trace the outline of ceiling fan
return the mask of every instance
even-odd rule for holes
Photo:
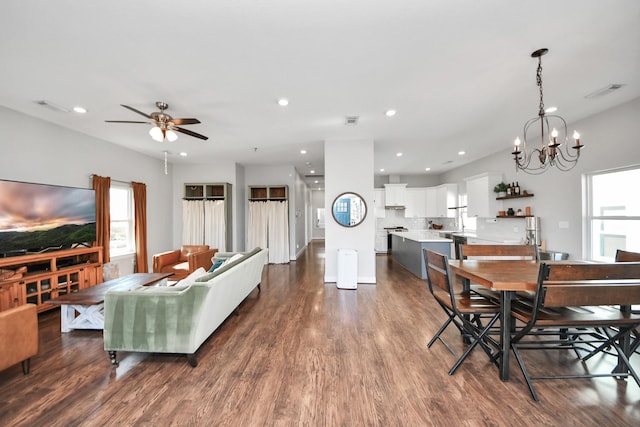
[[[114,123],[125,123],[150,124],[154,125],[149,133],[154,140],[161,142],[166,139],[171,142],[176,140],[177,136],[175,132],[179,132],[190,136],[204,140],[208,140],[208,137],[180,127],[178,126],[196,124],[202,123],[198,119],[192,118],[173,118],[164,112],[169,107],[167,103],[161,102],[154,103],[160,111],[147,114],[132,107],[122,104],[121,106],[145,117],[152,121],[133,121],[105,120],[105,122]]]

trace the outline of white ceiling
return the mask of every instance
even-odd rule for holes
[[[0,105],[160,158],[164,151],[189,153],[186,159],[172,154],[169,161],[202,163],[233,161],[243,164],[293,164],[302,174],[323,173],[323,141],[330,138],[365,138],[375,140],[375,167],[391,174],[438,173],[503,149],[505,168],[511,167],[510,146],[527,119],[538,114],[538,91],[534,81],[537,62],[529,54],[540,47],[551,49],[543,59],[545,106],[555,105],[569,123],[640,96],[640,0],[539,0],[535,1],[491,0],[373,0],[192,0],[80,1],[4,0],[0,20]],[[167,101],[172,117],[196,117],[203,123],[184,127],[210,137],[206,142],[182,134],[176,143],[152,141],[145,125],[107,123],[103,120],[145,120],[119,104],[125,104],[149,113],[156,110],[155,101]],[[33,102],[42,99],[70,108],[80,104],[90,111],[84,115],[52,111]],[[613,83],[624,83],[623,89],[603,97],[588,100],[585,95]],[[358,126],[344,126],[345,116],[360,116]],[[285,109],[275,103],[280,96],[291,100]],[[392,119],[383,114],[389,107],[399,111]],[[603,143],[582,135],[584,145]]]

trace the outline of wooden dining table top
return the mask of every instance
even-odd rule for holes
[[[540,262],[533,260],[505,260],[501,261],[493,260],[470,260],[449,260],[450,269],[453,274],[464,277],[474,282],[483,286],[501,291],[536,291]]]

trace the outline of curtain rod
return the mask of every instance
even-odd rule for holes
[[[111,181],[114,182],[125,184],[130,184],[134,181],[124,181],[111,178]],[[90,174],[90,178],[93,178],[95,176],[99,176],[101,175],[91,173],[93,174]]]

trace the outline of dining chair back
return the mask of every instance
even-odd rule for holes
[[[463,259],[466,259],[470,257],[483,257],[483,259],[494,259],[498,260],[511,259],[537,260],[539,257],[537,245],[502,245],[498,244],[494,245],[476,245],[466,244],[461,246],[461,254]]]
[[[467,291],[457,291],[451,278],[447,256],[428,249],[423,249],[423,254],[425,261],[429,289],[436,300],[448,316],[447,320],[440,328],[428,344],[430,348],[434,342],[439,339],[451,353],[456,354],[447,343],[442,339],[441,335],[448,325],[452,323],[456,326],[463,336],[469,339],[470,343],[466,350],[449,371],[449,375],[453,375],[475,347],[480,345],[493,363],[496,363],[499,345],[491,337],[487,335],[499,317],[499,306],[485,298]]]
[[[640,303],[640,262],[635,263],[614,263],[606,264],[584,263],[555,264],[541,263],[533,305],[515,301],[512,306],[512,316],[526,325],[512,337],[511,346],[533,397],[537,401],[538,397],[531,381],[535,379],[546,379],[554,376],[529,376],[520,353],[521,350],[545,350],[563,348],[576,351],[583,350],[589,352],[588,358],[610,347],[614,348],[625,370],[611,373],[588,373],[576,375],[562,375],[561,378],[577,378],[606,376],[621,377],[632,376],[640,387],[640,379],[629,362],[629,354],[618,343],[622,337],[628,337],[632,330],[640,324],[640,316],[616,307]],[[556,339],[552,330],[562,330],[562,339]],[[594,333],[592,328],[597,328],[603,333]],[[524,339],[534,335],[535,339],[531,341]],[[586,342],[589,347],[581,348]]]
[[[632,252],[624,250],[618,249],[616,252],[615,261],[618,262],[640,262],[640,253]]]

